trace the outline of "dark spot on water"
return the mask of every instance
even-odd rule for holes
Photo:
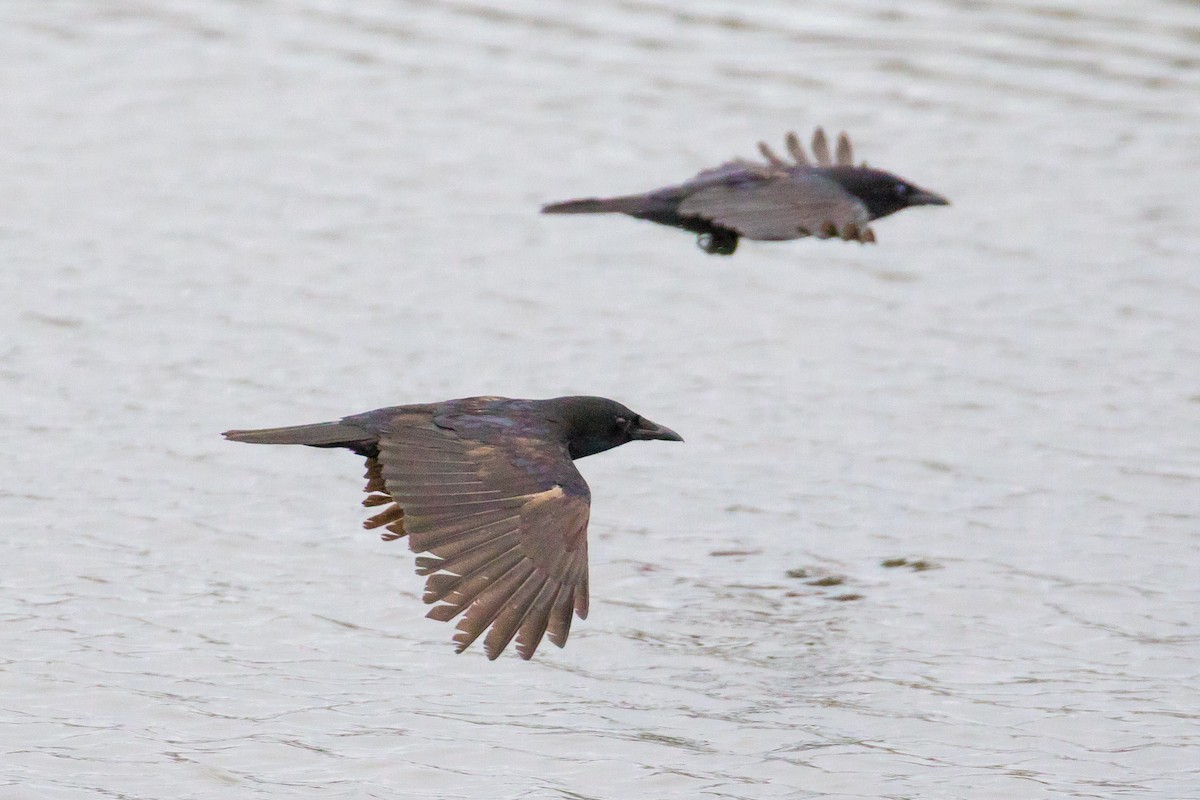
[[[940,568],[941,565],[933,561],[925,559],[889,558],[882,561],[881,566],[885,568],[890,568],[907,567],[914,571],[923,571]]]
[[[841,576],[828,576],[807,582],[808,585],[813,586],[835,586],[843,584],[845,579]]]

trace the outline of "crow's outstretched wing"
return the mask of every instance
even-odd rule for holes
[[[791,163],[760,141],[759,148],[765,163],[737,159],[701,173],[679,187],[680,215],[699,217],[751,239],[768,240],[787,240],[811,235],[820,238],[838,237],[866,242],[874,242],[874,235],[867,226],[870,220],[869,210],[861,200],[820,170],[831,167],[852,167],[853,152],[849,138],[843,132],[837,139],[835,156],[831,157],[827,138],[822,128],[817,128],[812,139],[812,159],[808,156],[795,133],[788,133],[785,142]]]
[[[490,628],[483,645],[488,658],[495,659],[515,637],[520,656],[529,660],[545,634],[560,648],[567,641],[573,613],[585,618],[588,608],[587,528],[591,494],[563,444],[553,441],[534,420],[489,418],[465,414],[398,411],[388,419],[381,420],[377,456],[367,459],[367,506],[387,506],[363,525],[369,528],[386,526],[388,540],[407,535],[411,549],[419,553],[416,571],[427,578],[424,602],[437,603],[428,616],[445,622],[462,614],[454,640],[460,652]]]
[[[870,216],[865,204],[834,181],[807,167],[730,171],[697,185],[681,202],[678,210],[681,215],[700,217],[751,239],[768,240],[786,240],[810,235],[824,238],[837,237],[872,242],[867,226]]]

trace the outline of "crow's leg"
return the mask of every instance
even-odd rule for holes
[[[697,242],[698,246],[707,253],[721,255],[732,255],[736,249],[739,237],[735,231],[723,228],[714,228],[713,230],[699,234]]]

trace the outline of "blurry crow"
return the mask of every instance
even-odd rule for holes
[[[460,653],[490,626],[484,645],[487,657],[494,660],[515,637],[521,658],[531,659],[545,632],[558,647],[565,646],[574,613],[585,619],[588,609],[587,528],[590,504],[589,488],[571,461],[638,440],[683,441],[679,434],[645,419],[619,403],[599,397],[574,396],[543,400],[476,397],[431,404],[388,407],[326,423],[258,430],[225,431],[225,438],[240,442],[346,448],[366,458],[366,507],[383,506],[383,510],[363,523],[369,529],[385,526],[385,541],[408,535],[412,551],[431,554],[417,558],[417,574],[427,576],[424,602],[439,603],[427,616],[447,622],[465,611],[453,638]]]
[[[948,205],[947,199],[909,183],[891,173],[852,164],[852,147],[845,132],[838,137],[835,159],[831,159],[827,139],[821,127],[816,129],[812,144],[816,165],[809,160],[794,132],[787,135],[786,144],[793,161],[785,161],[761,141],[758,146],[767,163],[738,159],[701,173],[682,184],[642,194],[600,199],[578,199],[543,206],[542,213],[553,214],[614,212],[699,233],[698,245],[709,254],[732,255],[740,237],[756,240],[787,240],[810,236],[874,243],[876,237],[867,223],[914,205]]]

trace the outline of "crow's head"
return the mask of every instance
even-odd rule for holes
[[[827,174],[844,188],[859,198],[866,206],[872,220],[887,216],[907,207],[922,205],[948,205],[949,201],[937,194],[920,188],[891,173],[866,167],[855,167],[841,166],[827,169]]]
[[[650,440],[683,441],[681,436],[670,429],[647,420],[620,403],[605,398],[578,396],[559,398],[551,402],[555,404],[557,420],[565,437],[570,455],[574,459],[598,453],[634,440]]]

